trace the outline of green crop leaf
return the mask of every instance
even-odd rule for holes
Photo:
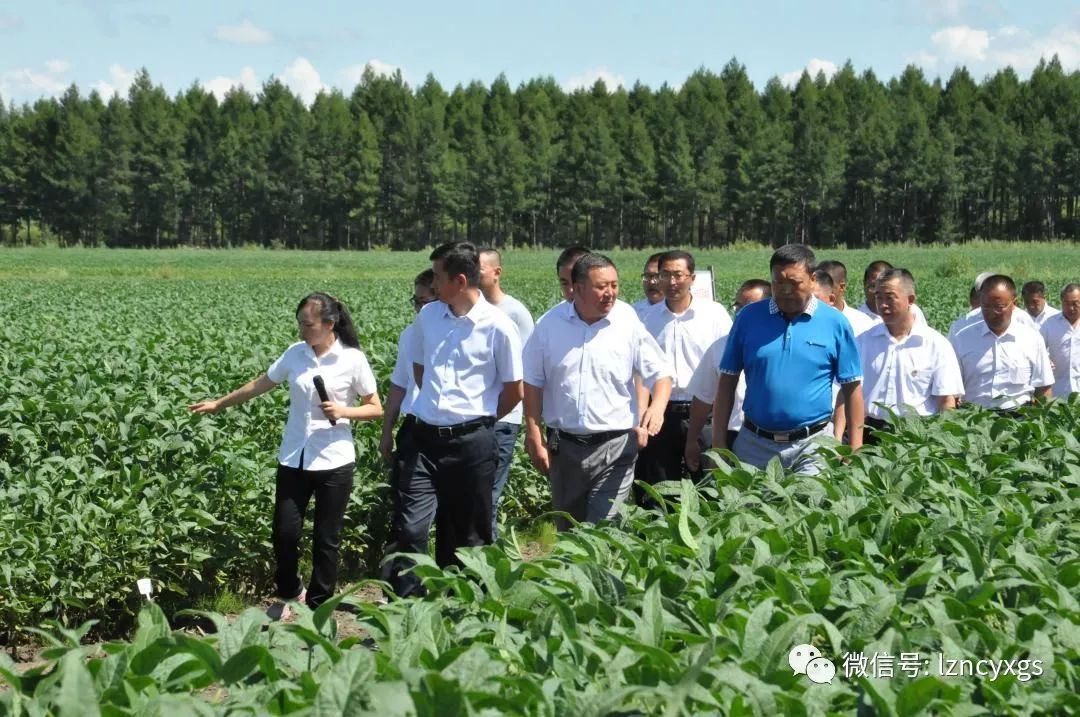
[[[58,694],[55,703],[55,712],[60,717],[95,717],[101,713],[98,704],[98,696],[94,688],[93,680],[83,661],[83,657],[77,650],[66,654],[60,663],[61,677]]]

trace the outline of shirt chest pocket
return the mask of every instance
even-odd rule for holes
[[[907,369],[907,378],[913,388],[920,394],[925,394],[929,392],[932,386],[933,378],[933,365],[928,362],[922,361],[915,361],[910,363]]]
[[[322,377],[323,384],[330,401],[341,403],[345,401],[350,387],[348,376],[338,371],[330,371],[325,368],[315,369],[306,373],[301,380],[301,384],[314,401],[318,402],[322,401],[315,386],[315,376]]]
[[[802,343],[802,351],[804,358],[808,359],[823,369],[833,366],[836,362],[835,351],[824,340],[815,338],[805,339]]]
[[[608,380],[615,384],[625,382],[633,371],[633,352],[629,346],[621,345],[607,346],[601,360],[602,364],[599,368]]]
[[[1001,354],[1003,373],[1010,383],[1026,385],[1030,382],[1032,373],[1032,365],[1025,353],[1019,345],[1013,344],[1002,347]]]
[[[1025,361],[1022,363],[1010,365],[1008,372],[1009,381],[1012,383],[1026,386],[1031,382],[1032,368],[1029,362]]]

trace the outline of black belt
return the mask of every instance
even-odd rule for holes
[[[414,429],[427,435],[445,439],[453,438],[467,434],[484,427],[490,427],[494,425],[494,417],[486,416],[448,426],[438,426],[426,423],[417,417]]]
[[[810,425],[784,432],[772,432],[760,428],[744,416],[743,427],[755,434],[772,441],[783,443],[788,443],[810,437],[823,430],[829,423],[829,419]]]
[[[591,447],[599,445],[627,434],[628,430],[620,430],[608,431],[586,434],[576,434],[558,430],[559,438],[572,442],[578,445]]]
[[[665,411],[665,415],[685,416],[689,416],[692,403],[689,401],[672,401],[667,404]]]

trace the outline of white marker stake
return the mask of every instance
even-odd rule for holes
[[[151,595],[153,590],[152,586],[152,582],[150,578],[143,578],[138,580],[137,581],[137,586],[140,593],[149,601],[151,600]]]

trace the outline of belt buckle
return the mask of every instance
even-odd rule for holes
[[[776,442],[790,442],[790,433],[773,433],[773,440]]]
[[[452,438],[454,433],[454,428],[451,426],[437,426],[437,434],[439,438]]]

